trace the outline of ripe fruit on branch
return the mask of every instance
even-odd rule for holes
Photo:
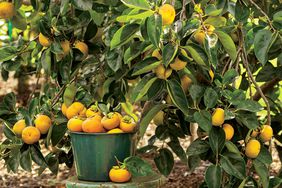
[[[248,158],[256,158],[260,152],[261,146],[260,142],[259,141],[255,139],[252,139],[246,144],[245,153]]]
[[[221,108],[216,108],[212,115],[212,125],[217,126],[221,126],[224,122],[224,110]]]
[[[52,125],[52,121],[51,120],[48,116],[44,115],[38,115],[35,120],[34,123],[36,128],[38,128],[38,130],[39,130],[41,134],[46,134],[51,126]]]
[[[160,7],[158,13],[159,11],[159,13],[162,17],[162,24],[164,25],[168,25],[172,24],[175,18],[176,12],[175,14],[175,10],[173,6],[169,4],[165,4]]]
[[[49,47],[51,45],[51,41],[48,37],[44,36],[41,32],[39,35],[39,39],[38,37],[39,41],[39,42],[42,46],[46,47]]]
[[[192,82],[192,81],[187,75],[183,75],[181,78],[181,85],[184,92],[187,93],[188,92],[188,88],[191,86]]]
[[[167,79],[172,73],[172,69],[168,68],[167,69],[161,64],[157,66],[155,70],[156,76],[161,79]]]
[[[75,43],[75,48],[79,49],[83,54],[84,55],[83,58],[86,58],[88,55],[88,47],[86,43],[79,41]]]
[[[229,124],[224,124],[223,127],[224,133],[225,131],[226,140],[231,140],[234,134],[234,128]]]
[[[164,112],[163,111],[159,111],[155,116],[153,119],[154,123],[158,126],[158,125],[162,125],[164,120]]]
[[[39,129],[36,129],[38,128],[31,126],[27,126],[29,127],[24,128],[22,132],[22,139],[24,143],[29,144],[33,144],[39,141],[41,135]]]
[[[19,120],[14,124],[13,129],[14,133],[19,136],[21,136],[23,130],[26,126],[25,120],[23,119],[21,120]]]
[[[262,129],[260,133],[260,137],[264,143],[265,142],[270,141],[273,135],[273,130],[271,126],[267,125],[263,125]]]
[[[176,58],[173,63],[170,64],[170,66],[172,69],[178,71],[176,70],[180,70],[184,69],[187,64],[187,62],[185,61],[180,60],[179,57],[176,57]],[[187,57],[187,55],[186,51],[182,49],[181,52],[183,56]]]
[[[11,19],[14,15],[15,14],[14,7],[13,3],[9,2],[1,2],[0,5],[0,19]]]
[[[155,49],[152,53],[152,57],[155,57],[159,60],[163,59],[162,58],[162,57],[158,49]]]
[[[63,57],[64,57],[69,54],[70,50],[70,42],[67,40],[63,40],[65,41],[61,41],[61,43],[60,43],[63,50]]]

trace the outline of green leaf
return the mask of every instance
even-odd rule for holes
[[[205,90],[206,89],[202,86],[193,84],[189,89],[190,94],[194,102],[197,103],[200,101],[204,94]]]
[[[134,35],[138,30],[139,28],[139,24],[133,23],[131,24],[127,24],[122,27],[116,31],[116,32],[111,40],[110,44],[111,48],[111,50],[125,44],[126,43],[131,40]]]
[[[30,148],[31,156],[33,161],[40,166],[46,165],[47,164],[45,159],[39,147],[40,146],[38,146],[34,144],[35,145],[31,145]]]
[[[144,160],[139,157],[135,156],[133,156],[125,159],[124,162],[127,168],[131,173],[133,177],[147,176],[154,175],[155,173],[152,168],[152,167],[148,162]]]
[[[233,82],[233,81],[236,77],[237,75],[238,77],[238,74],[236,70],[234,69],[230,69],[224,74],[223,78],[222,83],[226,85],[227,84],[229,84]]]
[[[264,164],[258,160],[254,160],[253,163],[253,167],[254,165],[255,170],[260,178],[260,180],[262,183],[263,188],[268,188],[269,182],[269,177],[268,168],[264,165],[266,164]]]
[[[72,0],[72,4],[74,4],[78,9],[85,10],[91,10],[93,2],[92,0]]]
[[[199,46],[193,45],[188,45],[190,46],[186,46],[182,47],[185,48],[191,55],[195,62],[199,64],[204,66],[208,65],[208,62],[207,57],[204,51]]]
[[[268,53],[273,41],[276,39],[277,35],[278,34],[273,34],[271,31],[267,30],[260,30],[255,34],[254,43],[254,50],[255,54],[259,61],[264,66],[268,59]]]
[[[162,19],[160,15],[159,14],[155,14],[151,16],[146,20],[147,33],[149,38],[153,45],[157,48],[159,48],[160,37],[162,32]]]
[[[164,46],[163,51],[163,63],[167,68],[168,66],[173,60],[178,50],[177,46],[174,46],[172,43],[168,43],[168,44]]]
[[[229,152],[240,155],[241,153],[236,145],[234,144],[230,141],[226,141],[225,144],[225,145]]]
[[[243,180],[246,176],[246,165],[244,160],[241,156],[241,155],[236,154],[232,153],[226,153],[222,155],[221,154],[220,160],[220,164],[224,171],[231,175],[237,177],[235,178],[241,179]]]
[[[150,109],[145,115],[143,114],[142,113],[143,117],[142,115],[140,122],[139,126],[140,124],[140,130],[139,128],[140,134],[141,139],[144,135],[146,131],[148,126],[151,121],[159,111],[160,111],[166,107],[166,105],[162,104],[158,104],[160,105],[155,105],[152,107]]]
[[[162,61],[158,61],[158,59],[154,57],[151,57],[147,58],[142,61],[137,63],[134,67],[133,71],[132,76],[134,76],[146,73],[151,71],[158,66],[161,62]]]
[[[63,95],[64,104],[65,103],[67,107],[71,105],[73,102],[75,98],[77,90],[76,85],[76,83],[74,82],[72,83],[67,85]]]
[[[222,31],[217,30],[213,31],[216,33],[221,43],[226,51],[229,55],[232,60],[235,61],[236,59],[237,53],[236,51],[236,47],[231,37],[226,33]]]
[[[218,127],[214,127],[214,125],[209,133],[209,141],[211,148],[213,151],[215,155],[219,155],[225,144],[225,133],[222,128]]]
[[[43,51],[41,58],[41,64],[46,74],[50,75],[51,73],[51,52],[49,47],[47,50]]]
[[[181,143],[177,140],[172,140],[166,144],[168,144],[168,145],[172,150],[179,158],[183,163],[187,163],[187,156],[185,152],[180,144]]]
[[[17,51],[16,47],[12,46],[6,46],[8,47],[4,47],[0,48],[0,62],[4,62],[5,61],[10,60],[15,57],[17,56]]]
[[[205,181],[207,184],[208,188],[220,188],[221,186],[221,179],[222,173],[221,175],[221,170],[220,166],[217,166],[212,164],[212,165],[209,166],[206,171],[205,176]]]
[[[140,100],[143,96],[147,94],[148,91],[152,85],[157,79],[158,78],[154,77],[150,79],[144,86],[140,91],[135,99],[135,102]]]
[[[52,131],[51,138],[52,146],[56,146],[63,138],[67,130],[67,126],[66,124],[68,123],[61,123],[63,124],[55,125],[52,127]]]
[[[183,90],[179,82],[175,79],[170,79],[172,80],[167,80],[167,88],[169,95],[170,96],[173,103],[185,114],[187,114],[189,110],[189,105],[187,99]]]
[[[16,149],[12,149],[9,157],[6,162],[7,168],[12,170],[15,174],[16,173],[18,169],[20,162],[19,164],[20,158],[20,152],[18,148],[14,148]]]
[[[163,175],[168,176],[172,170],[174,165],[174,161],[173,154],[168,149],[164,148],[159,150],[159,154],[154,158],[155,163],[158,169]]]
[[[27,28],[26,17],[24,16],[24,12],[22,12],[19,10],[18,10],[11,20],[13,24],[13,28],[14,27],[21,30],[25,30]]]
[[[217,104],[218,96],[217,92],[213,89],[210,87],[209,87],[205,90],[204,97],[204,103],[207,108],[212,108]]]
[[[282,181],[282,179],[277,177],[274,177],[270,179],[269,184],[269,188],[277,188],[281,187]]]
[[[197,122],[201,129],[202,129],[206,132],[210,132],[211,128],[212,128],[211,119],[211,114],[208,112],[204,110],[200,111],[198,111],[193,114],[193,117],[196,122]]]
[[[262,110],[263,110],[263,108],[257,101],[253,101],[253,100],[248,99],[246,100],[236,101],[236,103],[233,102],[234,106],[235,105],[237,109],[242,110],[253,112],[258,112]]]
[[[32,163],[30,151],[30,150],[29,146],[26,150],[21,153],[20,160],[20,164],[23,169],[27,171],[31,172],[31,167]]]
[[[250,129],[256,129],[259,125],[256,114],[255,113],[240,111],[236,113],[236,121],[240,122],[239,123],[244,125]]]
[[[227,21],[225,17],[219,16],[212,16],[214,17],[209,16],[204,22],[205,24],[209,24],[214,26],[215,27],[221,27],[225,26]]]
[[[259,154],[256,159],[257,160],[258,160],[263,163],[267,166],[271,164],[272,162],[272,157],[267,148],[263,146],[262,146]]]
[[[61,0],[60,10],[60,14],[65,15],[67,13],[69,6],[69,1],[71,0]]]
[[[237,21],[242,22],[246,22],[249,17],[250,13],[250,10],[243,0],[239,0],[236,2],[235,9],[235,17]]]
[[[188,156],[190,156],[199,155],[207,152],[210,148],[209,144],[206,140],[196,139],[197,140],[193,141],[187,149],[187,151],[186,151]]]
[[[140,9],[149,10],[151,8],[147,0],[121,0],[121,2],[125,4],[127,6],[131,8],[135,8]]]
[[[217,9],[215,5],[213,4],[208,4],[205,9],[205,14],[210,17],[207,18],[213,17],[211,16],[216,16],[220,15],[220,14],[222,11],[222,9]]]
[[[146,11],[145,11],[138,14],[128,15],[122,15],[116,18],[117,21],[120,22],[128,22],[132,20],[146,19],[148,17],[152,15],[153,15],[154,12],[150,10]]]
[[[3,127],[4,131],[3,129],[4,134],[7,138],[11,140],[14,139],[15,135],[16,136],[14,132],[12,130],[7,124],[5,121],[4,125],[4,129]]]

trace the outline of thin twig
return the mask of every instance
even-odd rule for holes
[[[51,101],[51,108],[53,108],[58,101],[60,97],[64,91],[66,87],[67,84],[64,84],[60,89],[58,93],[55,95]],[[71,82],[75,81],[76,77],[75,75],[75,77],[68,83],[73,83]]]
[[[270,27],[273,31],[276,31],[276,29],[274,28],[270,19],[266,13],[252,0],[249,0],[252,5],[256,7],[256,9],[257,9],[265,16]]]
[[[182,20],[186,19],[186,13],[185,15],[186,9],[186,0],[183,0],[182,3],[182,9],[180,15],[180,19]]]
[[[39,68],[36,72],[36,76],[37,78],[35,86],[34,86],[32,91],[31,94],[30,94],[26,104],[30,104],[29,103],[31,100],[35,92],[35,91],[39,84],[40,76],[40,70]]]
[[[270,107],[269,103],[267,99],[261,89],[257,82],[255,80],[252,74],[248,65],[247,55],[244,46],[243,48],[242,59],[245,69],[246,67],[247,73],[248,75],[251,80],[255,86],[257,91],[259,92],[264,101],[266,105],[267,111],[267,124],[269,125],[271,124]]]

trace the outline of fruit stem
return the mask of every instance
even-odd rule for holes
[[[120,162],[116,156],[114,156],[116,160],[117,164],[119,167],[120,169],[122,164],[121,162]]]

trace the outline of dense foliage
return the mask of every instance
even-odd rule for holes
[[[69,105],[74,101],[80,101],[87,107],[98,101],[99,108],[105,113],[112,111],[121,111],[135,118],[134,105],[143,110],[139,122],[139,139],[145,134],[148,125],[154,117],[158,115],[158,125],[155,133],[150,139],[147,146],[138,149],[139,153],[150,152],[154,153],[156,166],[162,174],[169,175],[174,165],[173,152],[193,171],[202,160],[212,162],[206,172],[203,187],[243,187],[248,184],[257,187],[278,187],[282,182],[280,176],[269,178],[269,169],[272,159],[271,150],[275,147],[282,159],[281,145],[282,101],[281,85],[282,73],[281,33],[282,25],[282,7],[280,1],[228,0],[175,0],[163,2],[159,0],[97,0],[25,1],[13,0],[14,14],[2,24],[3,38],[0,54],[0,66],[3,79],[7,79],[12,71],[19,80],[24,73],[35,75],[38,80],[43,80],[40,91],[34,90],[24,106],[17,106],[15,94],[11,93],[6,95],[0,105],[0,117],[4,124],[4,132],[7,138],[0,146],[0,155],[9,170],[16,172],[19,166],[30,172],[32,161],[41,166],[40,174],[48,167],[53,173],[57,173],[59,164],[65,163],[69,168],[74,163],[67,128],[67,119],[61,112],[61,104]],[[24,118],[27,125],[32,125],[36,114],[47,114],[53,121],[48,133],[41,135],[40,143],[26,145],[12,130],[13,125],[20,119]],[[188,148],[182,148],[179,139],[186,138],[198,124],[198,138],[192,142]],[[252,140],[259,140],[259,155],[250,158],[246,145]],[[274,138],[268,142],[263,136],[264,125],[271,125]],[[224,109],[222,122],[217,124],[214,111],[219,108]],[[227,138],[226,129],[221,126],[223,122],[233,127],[234,135]],[[164,3],[172,5],[174,9],[160,9]],[[155,145],[157,139],[164,143],[160,148]],[[77,45],[82,40],[89,49]],[[43,156],[41,149],[48,149],[48,154]],[[70,48],[65,50],[65,41]],[[175,8],[175,19],[171,19]],[[255,178],[254,172],[260,177]],[[2,10],[0,5],[0,18]]]

